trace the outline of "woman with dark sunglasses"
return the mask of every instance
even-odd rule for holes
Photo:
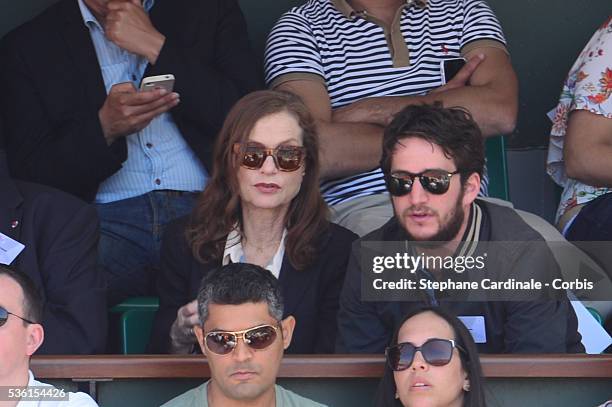
[[[190,217],[178,221],[168,227],[164,235],[161,253],[161,267],[158,283],[160,306],[154,325],[149,350],[155,353],[189,353],[196,343],[192,327],[199,324],[195,300],[200,281],[209,270],[222,265],[239,262],[256,264],[269,270],[279,279],[285,303],[285,315],[295,316],[297,323],[289,353],[333,353],[335,344],[338,303],[352,241],[358,238],[355,234],[328,221],[328,209],[319,192],[319,148],[314,122],[308,110],[298,97],[287,92],[259,91],[245,96],[231,110],[217,139],[210,178]]]
[[[485,407],[482,372],[477,349],[470,333],[460,320],[438,308],[421,308],[409,314],[394,335],[391,345],[386,350],[386,363],[384,375],[381,381],[377,397],[377,407]]]

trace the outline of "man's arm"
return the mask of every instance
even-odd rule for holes
[[[334,119],[341,121],[363,121],[384,126],[390,122],[395,114],[408,105],[437,102],[441,101],[446,107],[461,106],[469,110],[480,127],[484,137],[510,133],[514,129],[518,108],[518,82],[508,55],[499,48],[487,47],[473,49],[465,55],[468,62],[460,72],[447,84],[424,95],[368,98],[339,109],[334,114]]]
[[[586,110],[576,110],[569,116],[567,129],[564,142],[563,154],[567,175],[588,185],[612,187],[612,148],[612,119]]]
[[[99,234],[96,212],[91,206],[80,203],[78,208],[64,200],[62,209],[63,213],[48,214],[57,218],[63,216],[67,221],[55,225],[56,231],[41,232],[40,240],[45,238],[44,249],[37,254],[44,283],[45,301],[43,324],[45,331],[45,340],[38,352],[44,354],[90,354],[103,353],[105,349],[107,326],[106,291],[102,276],[97,267],[97,246]],[[47,219],[36,218],[36,222],[48,222]],[[57,199],[56,195],[51,195],[48,199]],[[57,204],[48,204],[53,208],[57,208]],[[75,198],[69,197],[70,201],[76,202]]]
[[[383,127],[377,124],[353,122],[334,122],[332,118],[332,110],[327,90],[322,82],[307,80],[298,80],[281,83],[276,89],[288,91],[300,96],[303,100],[316,120],[320,141],[321,178],[336,178],[370,170],[378,166],[381,153],[382,143]]]
[[[320,149],[321,177],[326,180],[355,174],[378,167],[381,152],[382,126],[359,122],[353,123],[341,123],[333,120],[331,103],[325,82],[323,64],[316,38],[308,18],[297,13],[288,12],[282,16],[273,28],[267,40],[265,56],[266,79],[269,85],[275,89],[291,92],[300,96],[309,109],[316,122],[320,140]],[[286,75],[294,77],[282,77]]]
[[[87,47],[75,60],[61,47],[66,47],[60,36],[54,39],[49,37],[48,19],[40,21],[40,28],[28,25],[5,37],[0,46],[0,79],[5,85],[0,96],[0,108],[5,119],[9,165],[15,177],[55,187],[87,200],[92,199],[99,183],[118,170],[127,157],[126,142],[115,142],[117,138],[143,128],[153,117],[175,105],[176,100],[172,94],[162,95],[157,92],[135,92],[131,84],[118,84],[112,88],[109,96],[104,100],[104,89],[93,47],[85,29],[79,38]],[[81,62],[83,77],[78,74],[79,70],[62,72],[62,68],[76,61]],[[84,76],[99,83],[83,83]],[[103,107],[98,111],[99,104],[104,101]]]
[[[42,71],[34,57],[26,53],[31,49],[29,31],[18,36],[6,35],[0,47],[0,81],[5,84],[0,100],[0,108],[5,119],[9,165],[14,176],[58,188],[88,200],[92,199],[99,184],[118,170],[127,158],[126,143],[120,138],[130,131],[144,127],[155,116],[161,112],[155,104],[145,107],[130,106],[131,94],[116,95],[126,103],[110,103],[118,101],[108,97],[106,105],[117,108],[98,111],[81,95],[84,84],[59,76],[40,78]],[[219,1],[217,8],[202,5],[202,9],[216,11],[215,23],[191,31],[202,34],[183,42],[167,38],[153,66],[149,66],[145,75],[173,73],[177,77],[176,88],[181,97],[181,102],[173,111],[180,112],[180,118],[196,123],[197,130],[189,133],[208,134],[212,138],[222,123],[225,113],[238,97],[254,88],[259,82],[248,41],[244,20],[235,1]],[[166,94],[161,110],[165,111],[174,106],[178,100],[171,94]],[[173,2],[164,1],[158,4],[152,9],[162,8],[159,13],[165,16],[167,9],[174,7]],[[192,10],[186,10],[176,14],[183,16]],[[191,19],[193,26],[202,19]],[[104,119],[112,116],[121,120]],[[89,52],[96,57],[92,46]],[[117,128],[119,120],[124,123]],[[209,32],[216,33],[213,39]],[[60,52],[59,59],[66,54]]]
[[[22,53],[27,50],[21,40],[8,34],[0,46],[0,80],[4,85],[3,91],[0,95],[0,107],[4,120],[7,156],[12,175],[17,178],[53,186],[87,200],[94,194],[99,183],[118,170],[127,157],[127,149],[125,143],[115,143],[110,146],[106,142],[98,116],[98,112],[83,105],[84,99],[71,100],[77,83],[65,83],[71,89],[65,89],[65,93],[56,95],[57,103],[52,105],[50,101],[51,96],[38,84],[45,79],[38,77],[40,72]],[[57,89],[57,77],[50,89]]]
[[[131,82],[113,84],[102,107],[99,111],[98,115],[107,145],[113,144],[117,139],[142,130],[156,117],[179,104],[179,95],[175,93],[169,93],[163,88],[139,93]]]
[[[219,0],[215,6],[198,5],[199,9],[179,10],[170,9],[166,7],[180,7],[168,2],[162,2],[151,10],[151,20],[139,0],[111,1],[108,6],[110,11],[106,19],[105,33],[108,38],[120,47],[147,59],[149,63],[144,76],[162,75],[171,73],[176,77],[175,90],[180,96],[182,103],[174,109],[174,114],[198,124],[200,129],[205,129],[208,135],[214,135],[220,127],[227,112],[241,96],[260,87],[260,77],[250,45],[244,18],[236,1],[232,0]],[[193,44],[186,44],[160,32],[153,22],[159,25],[172,19],[177,19],[174,24],[180,24],[179,16],[185,17],[190,13],[208,13],[205,18],[187,19],[193,23],[207,24],[207,27],[194,27],[198,37]]]
[[[468,109],[474,116],[485,136],[497,135],[511,132],[514,127],[518,108],[517,80],[506,52],[496,48],[481,48],[472,50],[468,55],[468,62],[460,72],[450,82],[426,95],[366,98],[341,108],[332,111],[327,91],[322,82],[311,80],[295,80],[282,83],[276,88],[298,94],[305,102],[314,116],[317,123],[321,140],[322,178],[332,178],[350,175],[378,167],[381,149],[383,129],[403,107],[413,104],[432,103],[439,100],[446,106],[462,106]]]

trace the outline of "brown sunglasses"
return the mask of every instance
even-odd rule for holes
[[[272,156],[277,169],[281,171],[290,172],[298,170],[301,166],[305,157],[305,148],[302,146],[280,145],[275,148],[268,148],[258,143],[249,142],[245,143],[234,143],[233,148],[234,153],[238,154],[240,165],[248,169],[256,170],[262,167],[267,157]]]

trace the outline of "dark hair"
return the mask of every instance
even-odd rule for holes
[[[461,179],[462,185],[472,173],[477,173],[482,178],[485,164],[485,154],[483,137],[479,127],[468,111],[461,107],[445,108],[441,103],[437,102],[432,105],[409,105],[396,114],[391,122],[384,130],[381,164],[382,171],[386,174],[390,173],[391,157],[396,146],[402,139],[413,137],[420,138],[438,146],[443,150],[446,157],[453,160],[457,168],[461,173]]]
[[[275,113],[286,112],[295,117],[302,131],[303,143],[306,151],[305,160],[305,173],[299,193],[291,202],[286,218],[287,234],[285,244],[287,255],[293,267],[299,270],[305,269],[316,256],[316,239],[323,234],[329,226],[327,219],[328,209],[319,191],[319,167],[318,140],[314,121],[307,108],[298,96],[288,92],[266,90],[254,92],[245,96],[236,103],[227,116],[215,147],[212,175],[194,210],[190,225],[187,229],[187,239],[191,246],[194,257],[204,263],[221,259],[224,251],[227,236],[236,224],[242,232],[242,217],[238,183],[236,176],[238,165],[233,149],[233,145],[247,140],[258,120]]]
[[[202,325],[208,317],[208,304],[231,305],[238,305],[251,302],[251,303],[266,302],[271,316],[279,322],[283,316],[283,301],[278,279],[274,277],[270,271],[256,265],[245,263],[233,263],[214,269],[207,273],[202,280],[197,297],[199,317]]]
[[[399,331],[406,321],[415,316],[425,312],[431,312],[443,319],[450,325],[454,333],[456,343],[463,348],[466,352],[458,351],[460,358],[462,367],[467,374],[470,384],[470,391],[465,393],[463,407],[486,407],[485,403],[482,370],[480,363],[478,351],[469,330],[465,326],[458,318],[437,307],[423,307],[416,309],[407,315],[400,325],[397,328],[392,339],[391,346],[395,346],[398,342]],[[384,374],[378,389],[377,400],[376,407],[402,407],[400,400],[395,399],[396,387],[393,372],[387,363],[385,363]]]
[[[21,287],[23,294],[23,309],[24,315],[19,315],[22,317],[36,323],[42,323],[43,313],[43,303],[42,298],[36,286],[29,276],[19,271],[4,265],[0,265],[0,276],[5,276],[13,280]],[[12,309],[8,311],[15,312]]]

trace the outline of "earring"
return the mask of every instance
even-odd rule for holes
[[[470,383],[468,382],[464,384],[463,389],[464,391],[469,392],[470,390]]]
[[[399,399],[399,396],[397,392],[395,392],[395,399]]]

